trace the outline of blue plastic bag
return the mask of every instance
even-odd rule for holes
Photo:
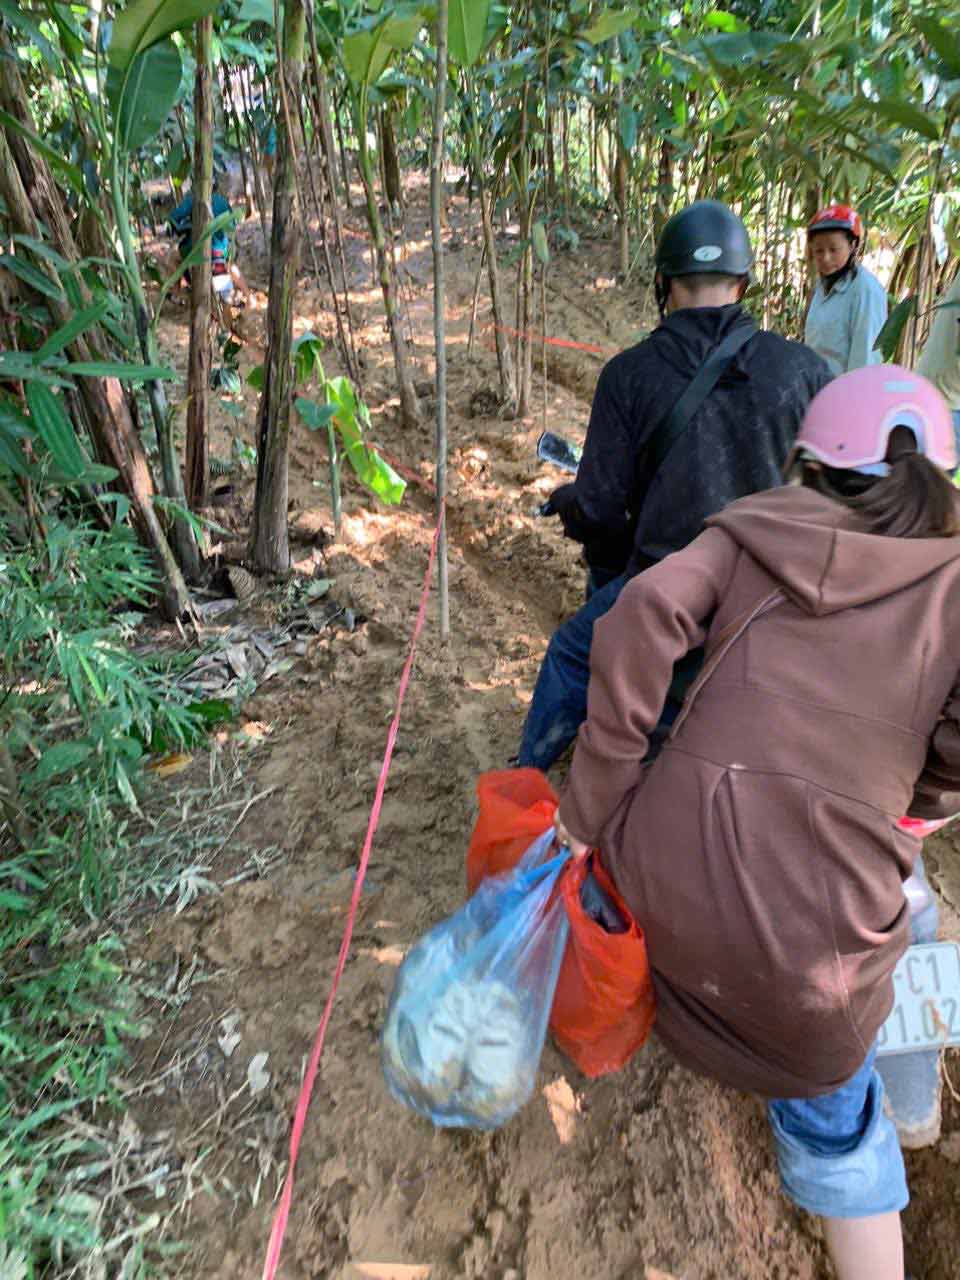
[[[381,1058],[386,1081],[393,1096],[438,1125],[492,1129],[501,1126],[528,1101],[533,1091],[568,932],[567,915],[555,885],[570,852],[553,853],[554,831],[550,829],[533,844],[512,872],[485,880],[459,912],[431,930],[408,954],[399,969],[381,1037]]]

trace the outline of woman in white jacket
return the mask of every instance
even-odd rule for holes
[[[835,375],[882,362],[882,354],[873,347],[887,317],[887,294],[879,280],[856,259],[863,234],[861,219],[855,210],[846,205],[831,205],[821,210],[808,226],[808,241],[819,279],[806,319],[804,341],[825,360]]]

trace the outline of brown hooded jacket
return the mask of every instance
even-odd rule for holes
[[[657,1031],[684,1064],[734,1086],[772,1096],[812,1096],[836,1088],[859,1067],[893,1003],[892,972],[908,941],[908,917],[901,886],[920,846],[895,826],[899,815],[948,816],[960,807],[960,538],[896,539],[869,534],[850,510],[809,489],[789,487],[747,497],[719,513],[695,542],[628,583],[614,608],[594,628],[587,720],[580,733],[559,816],[575,838],[597,845],[646,935],[658,1002]],[[674,662],[705,637],[708,660],[665,749],[652,766],[642,768],[648,735],[659,718]]]

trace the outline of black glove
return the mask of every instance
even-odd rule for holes
[[[545,516],[558,515],[562,517],[567,510],[576,502],[576,487],[574,481],[556,488],[541,508],[541,515]]]

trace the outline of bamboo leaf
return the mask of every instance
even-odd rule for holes
[[[448,31],[449,53],[451,61],[461,67],[467,68],[475,65],[483,51],[486,41],[488,19],[491,7],[491,0],[450,0],[448,16]]]
[[[18,256],[4,253],[0,258],[0,268],[6,268],[40,294],[59,301],[64,296],[60,287],[52,282],[47,274]]]
[[[13,0],[0,0],[0,15],[7,19],[13,27],[27,37],[40,51],[48,65],[59,74],[61,70],[61,61],[57,52],[43,34],[40,29],[27,15],[26,6]]]
[[[70,384],[57,372],[42,368],[37,364],[35,354],[12,351],[0,351],[0,380],[37,381],[46,385],[63,387]]]
[[[114,19],[108,52],[108,61],[124,74],[136,56],[175,32],[191,27],[200,19],[212,13],[218,8],[220,0],[132,0]]]
[[[635,9],[620,11],[608,9],[594,23],[577,34],[593,45],[597,45],[629,29],[637,21],[638,13]]]
[[[45,781],[60,774],[71,771],[84,762],[91,754],[91,745],[81,742],[60,742],[44,751],[33,773],[33,781],[38,782]]]
[[[33,426],[49,452],[56,467],[69,480],[77,480],[83,475],[87,461],[70,420],[61,402],[49,388],[33,381],[27,385],[26,396]]]
[[[908,128],[932,141],[939,141],[941,137],[940,125],[928,115],[911,104],[897,99],[884,98],[875,101],[864,97],[857,100],[860,105],[887,122],[892,122]]]
[[[57,252],[47,243],[34,237],[20,234],[16,234],[12,238],[13,242],[29,249],[36,255],[48,261],[62,274],[72,270],[70,263]]]
[[[177,380],[177,374],[167,367],[129,364],[120,362],[102,361],[68,362],[62,366],[62,371],[73,375],[106,378],[115,378],[123,382],[164,381]]]
[[[6,401],[0,401],[0,464],[18,476],[27,477],[30,472],[20,441],[31,436],[32,432],[28,421],[13,404]]]
[[[109,302],[105,299],[74,314],[68,322],[48,338],[41,348],[36,353],[36,359],[41,362],[57,354],[88,329],[97,323],[109,308]]]
[[[907,322],[916,313],[917,303],[917,296],[913,293],[892,308],[874,343],[874,350],[880,350],[885,362],[892,362]]]
[[[5,110],[0,110],[0,123],[6,128],[12,130],[28,140],[33,148],[47,160],[69,183],[74,191],[82,197],[86,194],[83,177],[79,168],[65,160],[62,154],[39,137],[35,132]]]
[[[960,38],[957,37],[956,32],[943,25],[939,18],[934,16],[918,16],[913,18],[914,24],[934,50],[946,66],[951,77],[960,78]]]

